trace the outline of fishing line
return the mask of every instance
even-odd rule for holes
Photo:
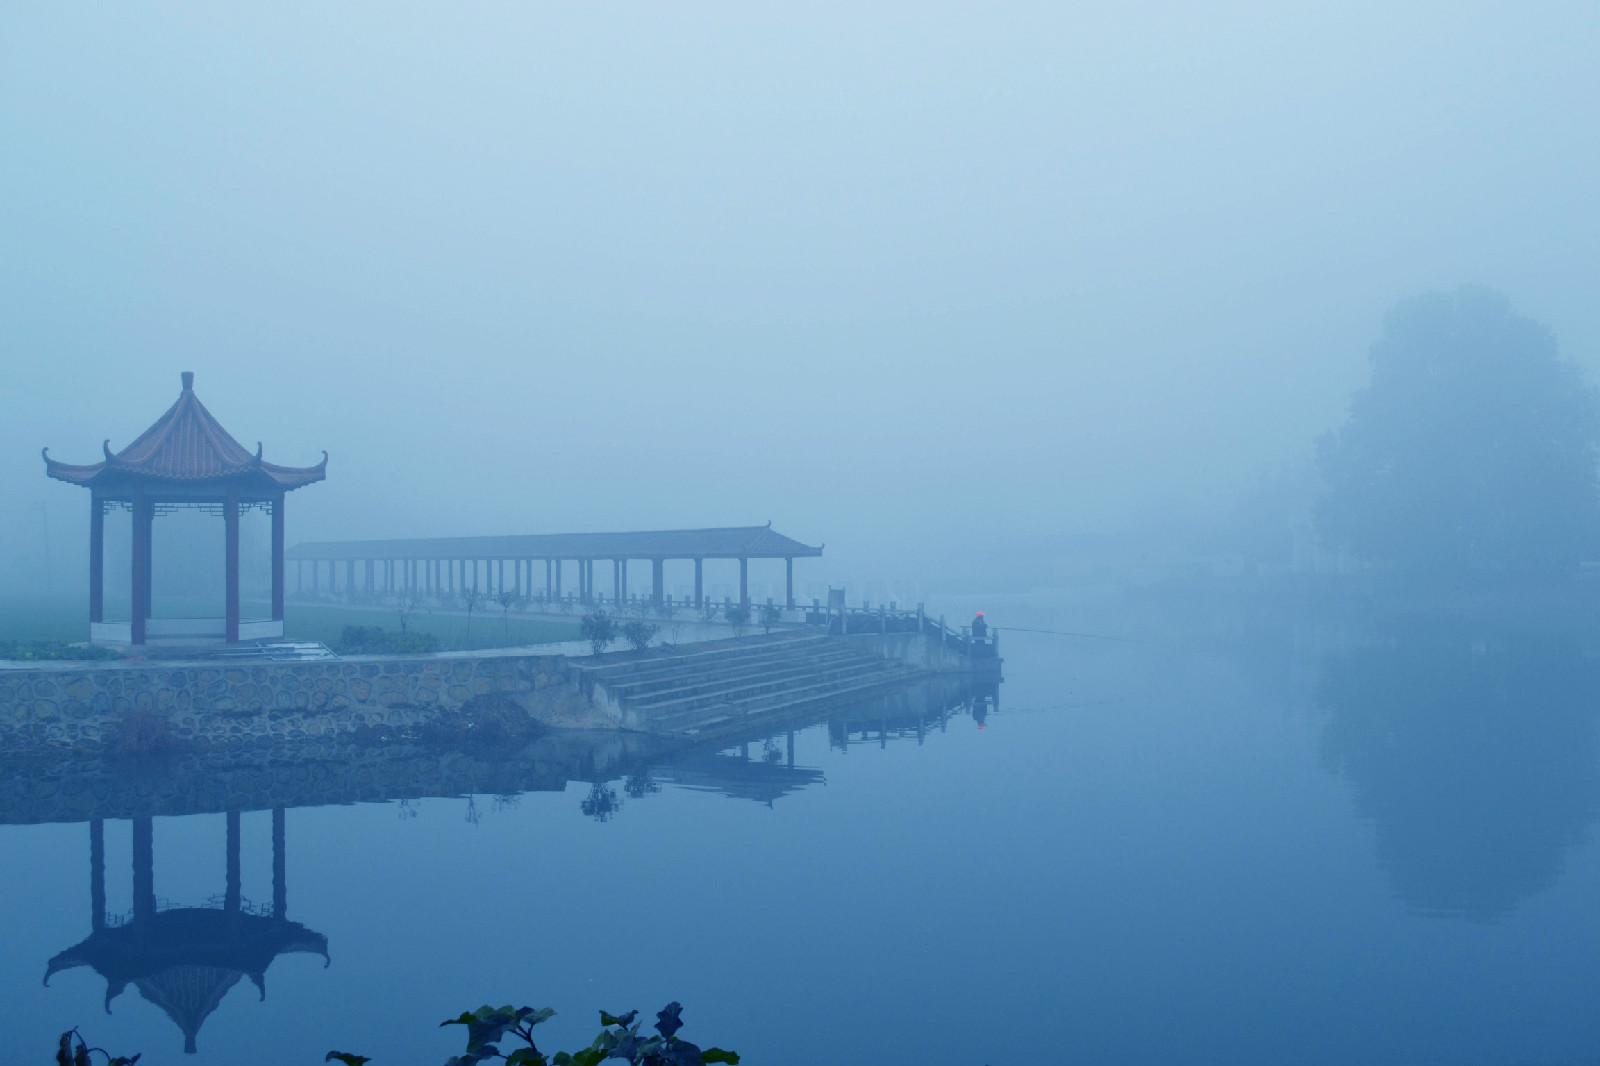
[[[988,628],[1006,631],[1075,637],[1120,642],[1146,644],[1150,643],[1142,639],[1067,631],[1059,631],[1013,627],[1008,626],[1002,627],[992,625]]]

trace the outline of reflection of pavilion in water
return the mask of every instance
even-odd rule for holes
[[[46,984],[55,973],[81,966],[93,968],[107,983],[105,1006],[109,1014],[112,1002],[131,982],[144,998],[163,1010],[184,1034],[185,1052],[195,1053],[198,1030],[241,977],[248,977],[265,999],[265,971],[280,954],[315,953],[327,960],[327,937],[286,918],[285,813],[282,807],[272,810],[273,896],[270,909],[253,907],[241,896],[239,811],[227,811],[226,890],[218,906],[160,908],[154,890],[153,818],[133,818],[133,911],[117,919],[106,914],[104,823],[99,819],[90,821],[91,933],[86,939],[54,956],[47,965]]]

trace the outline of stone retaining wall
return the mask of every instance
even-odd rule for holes
[[[582,697],[578,681],[564,656],[497,654],[252,663],[94,663],[48,668],[0,669],[0,753],[52,750],[98,751],[114,748],[135,728],[175,740],[179,745],[206,748],[335,737],[369,727],[405,728],[476,708],[519,709],[545,725],[581,728],[616,727]]]

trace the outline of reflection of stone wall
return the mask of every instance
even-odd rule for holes
[[[180,744],[207,747],[334,737],[373,725],[400,729],[458,711],[480,696],[515,704],[548,725],[584,727],[609,726],[582,697],[564,657],[548,655],[481,655],[474,656],[234,664],[95,664],[46,669],[0,670],[0,753],[51,750],[98,750],[116,744],[124,722],[136,718],[148,730],[152,721]]]
[[[0,825],[179,815],[467,795],[503,795],[563,789],[570,780],[600,780],[621,775],[674,747],[662,739],[638,733],[554,730],[514,747],[476,750],[443,749],[408,743],[369,745],[348,741],[319,740],[279,746],[188,753],[152,760],[110,759],[61,753],[0,760]]]

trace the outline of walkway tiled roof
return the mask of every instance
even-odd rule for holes
[[[306,560],[425,559],[525,559],[772,558],[820,556],[823,548],[808,546],[773,530],[768,526],[606,533],[551,534],[302,543],[286,552],[286,559]]]
[[[108,441],[103,444],[104,460],[97,464],[79,465],[57,462],[44,453],[48,477],[74,484],[92,486],[113,480],[146,479],[170,482],[207,482],[256,475],[275,487],[288,491],[324,479],[327,456],[316,466],[301,468],[281,466],[264,462],[259,444],[254,455],[236,441],[209,412],[193,391],[193,373],[183,372],[181,396],[162,417],[120,453],[112,454]]]

